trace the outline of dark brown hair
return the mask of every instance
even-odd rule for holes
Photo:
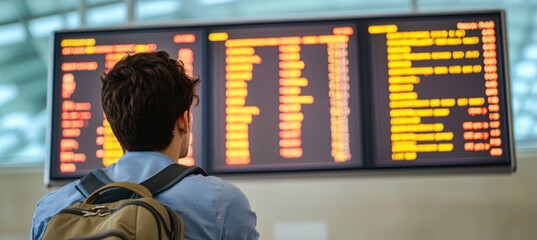
[[[168,147],[172,140],[174,125],[177,120],[184,112],[189,110],[195,98],[199,102],[196,92],[200,77],[189,77],[183,63],[172,58],[164,51],[150,53],[141,53],[125,57],[116,64],[108,73],[101,76],[102,87],[101,92],[102,107],[114,133],[122,147],[126,151],[149,151],[162,150]]]

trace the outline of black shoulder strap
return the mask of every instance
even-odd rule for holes
[[[100,169],[96,169],[91,172],[79,180],[81,181],[75,185],[78,191],[82,194],[87,198],[92,193],[101,187],[105,185],[114,182]]]
[[[178,164],[171,164],[152,177],[141,183],[144,186],[150,190],[153,195],[155,195],[168,189],[183,179],[187,176],[191,174],[200,174],[205,176],[209,175],[201,168],[196,166],[190,167]]]
[[[200,174],[205,176],[209,175],[201,168],[196,166],[190,167],[177,164],[171,164],[152,177],[141,183],[140,184],[148,188],[154,196],[155,195],[170,188],[190,174]],[[78,191],[82,193],[86,197],[87,197],[96,190],[105,185],[114,182],[106,176],[102,170],[96,169],[81,179],[79,183],[75,185]]]

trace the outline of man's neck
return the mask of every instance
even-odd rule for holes
[[[163,150],[155,151],[164,154],[175,160],[177,160],[179,155],[179,149],[175,149],[177,148],[172,146],[174,145],[172,144],[169,145],[171,146]]]

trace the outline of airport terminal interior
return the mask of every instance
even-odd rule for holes
[[[533,185],[537,180],[537,109],[537,1],[526,0],[198,0],[0,0],[0,213],[0,240],[28,239],[37,202],[44,196],[98,168],[103,168],[115,163],[124,154],[100,105],[100,76],[127,55],[162,50],[182,61],[190,76],[200,76],[200,103],[191,109],[193,121],[188,155],[176,161],[187,166],[201,166],[210,174],[232,183],[243,191],[257,217],[257,230],[263,240],[431,239],[524,240],[537,238],[537,189]]]

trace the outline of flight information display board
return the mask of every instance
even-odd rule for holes
[[[371,98],[372,114],[373,118],[372,125],[374,140],[374,167],[459,165],[484,164],[507,164],[510,160],[510,141],[508,123],[506,76],[505,71],[501,22],[500,15],[468,15],[462,16],[381,19],[369,21],[365,24],[370,64],[370,82],[373,88]]]
[[[297,170],[361,167],[362,161],[360,117],[358,82],[356,25],[352,22],[336,22],[316,24],[278,24],[258,26],[223,27],[210,29],[208,36],[209,41],[210,79],[209,87],[214,105],[211,114],[213,122],[211,133],[213,156],[209,166],[215,171],[244,171]]]
[[[51,120],[47,177],[51,181],[81,177],[92,169],[106,166],[116,161],[123,153],[102,113],[99,76],[127,54],[163,50],[183,61],[193,74],[200,75],[202,80],[201,106],[193,109],[194,121],[190,155],[179,163],[204,166],[210,174],[328,170],[387,170],[398,169],[436,171],[490,171],[513,172],[515,168],[505,34],[505,15],[503,11],[481,11],[477,12],[355,17],[203,24],[149,28],[64,31],[55,33],[50,84],[50,97]]]
[[[115,162],[123,155],[123,151],[103,113],[100,98],[101,74],[111,69],[117,61],[129,54],[162,50],[166,51],[174,58],[181,59],[191,75],[199,75],[201,71],[200,44],[201,37],[199,29],[170,28],[157,30],[143,29],[134,31],[130,30],[75,32],[56,33],[54,37],[54,56],[52,76],[52,84],[49,90],[52,110],[51,115],[52,123],[50,137],[50,159],[47,172],[51,181],[77,178],[83,176],[93,169],[107,166]],[[190,147],[188,156],[177,161],[186,165],[194,165],[202,157],[199,148],[201,144],[201,124],[193,124]],[[193,107],[193,122],[200,122],[202,114],[198,107]]]

